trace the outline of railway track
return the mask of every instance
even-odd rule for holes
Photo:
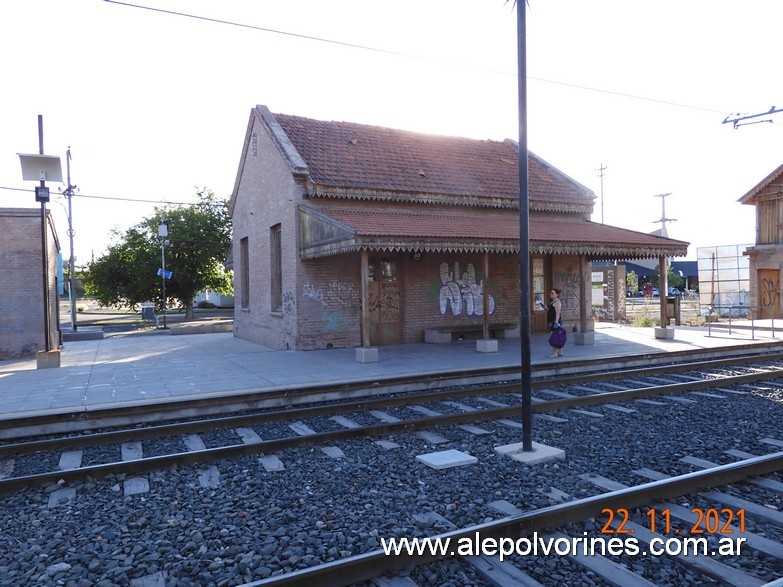
[[[525,407],[517,383],[499,383],[346,401],[295,408],[122,429],[75,436],[61,436],[0,445],[0,478],[0,493],[28,486],[67,481],[80,481],[112,474],[136,475],[170,467],[210,462],[252,454],[271,453],[308,444],[324,445],[362,437],[376,437],[403,432],[426,431],[441,426],[467,425],[494,420],[513,427],[522,426],[509,418],[520,417]],[[721,399],[721,395],[704,391],[720,388],[725,393],[742,394],[747,392],[730,388],[783,378],[783,370],[774,359],[765,356],[763,361],[747,364],[747,358],[741,359],[742,373],[726,372],[727,367],[736,367],[736,360],[725,359],[697,364],[681,364],[674,368],[656,367],[552,378],[533,382],[532,412],[538,415],[564,410],[579,410],[588,406],[603,405],[618,411],[631,411],[617,403],[678,394],[699,394],[701,398]],[[53,454],[59,451],[70,455],[65,459],[47,459],[58,464],[50,470],[20,475],[11,475],[17,460],[27,455]],[[81,457],[82,450],[115,445],[123,458],[84,466]],[[151,451],[155,456],[144,457],[141,442],[173,438],[176,450],[155,448]],[[220,446],[207,447],[197,434],[217,430],[229,432]],[[264,427],[282,423],[287,425],[287,434],[269,439]],[[455,400],[474,398],[472,406]],[[694,399],[676,398],[680,403],[694,403]],[[561,419],[556,416],[547,416],[555,421]]]
[[[739,483],[754,483],[783,494],[783,483],[763,476],[783,471],[783,452],[777,452],[721,466],[714,465],[702,471],[673,477],[648,469],[634,471],[639,476],[654,480],[630,487],[597,475],[583,475],[606,493],[526,512],[514,511],[500,519],[419,538],[419,544],[428,544],[426,549],[401,548],[377,550],[326,564],[246,584],[246,587],[334,586],[353,585],[405,569],[407,576],[411,568],[458,556],[462,563],[470,566],[490,585],[542,585],[515,563],[534,552],[569,560],[598,577],[606,584],[626,586],[650,586],[655,584],[630,568],[625,559],[665,556],[720,584],[739,586],[761,586],[770,583],[739,568],[720,562],[717,557],[722,551],[725,558],[736,557],[744,549],[770,557],[769,573],[783,572],[783,544],[747,529],[754,524],[773,524],[783,528],[783,512],[720,491]],[[451,526],[443,517],[429,513],[419,518]],[[696,507],[688,508],[674,502],[683,498],[700,500]]]
[[[3,419],[0,428],[0,442],[36,435],[74,433],[111,427],[161,422],[184,418],[198,418],[254,410],[276,408],[321,402],[330,402],[374,396],[453,388],[458,386],[477,385],[502,381],[512,383],[520,379],[519,366],[503,368],[477,369],[353,382],[336,385],[314,385],[271,390],[244,389],[191,399],[72,411],[58,411]],[[774,345],[750,345],[728,349],[705,351],[701,350],[673,352],[662,355],[655,353],[631,357],[608,357],[572,362],[568,361],[534,366],[531,375],[534,387],[549,378],[554,377],[577,384],[606,379],[612,371],[647,369],[649,373],[668,373],[691,369],[693,365],[729,367],[758,360],[783,360],[783,353]]]
[[[256,584],[261,577],[287,584],[349,584],[370,579],[361,566],[394,573],[403,558],[422,563],[404,575],[416,585],[503,584],[497,573],[510,573],[512,584],[723,584],[731,573],[706,571],[671,557],[612,556],[510,556],[501,564],[497,557],[388,557],[361,564],[365,557],[378,556],[380,538],[430,535],[457,538],[472,529],[487,537],[595,538],[623,538],[606,525],[609,510],[617,518],[627,508],[630,522],[650,530],[649,510],[665,511],[664,504],[722,512],[702,490],[735,494],[754,489],[745,499],[771,511],[783,509],[779,488],[780,453],[755,458],[749,454],[783,450],[778,414],[783,404],[783,373],[777,353],[664,366],[564,375],[551,374],[533,380],[534,437],[566,448],[567,460],[530,468],[501,455],[497,448],[519,440],[521,399],[516,381],[402,392],[363,398],[350,398],[201,419],[121,428],[86,434],[48,435],[0,444],[1,522],[16,539],[16,547],[0,540],[0,575],[14,578],[9,584],[69,578],[66,572],[57,576],[52,560],[77,566],[75,552],[92,552],[81,540],[102,546],[107,563],[85,556],[83,576],[118,584],[162,574],[181,584]],[[735,584],[760,585],[783,570],[772,544],[783,541],[783,529],[748,515],[748,530],[772,542],[767,550],[751,548],[740,557],[713,560],[740,569]],[[475,465],[430,471],[413,456],[434,449],[455,449],[478,457]],[[57,545],[71,534],[71,540],[30,569],[7,553],[24,551],[25,540]],[[178,547],[139,567],[122,563],[134,558],[134,542],[143,542],[151,552]],[[761,487],[739,480],[741,475],[772,475]],[[678,478],[670,492],[656,475]],[[648,493],[623,501],[640,484]],[[352,570],[334,570],[354,560],[360,565]],[[443,579],[456,569],[465,579]],[[688,529],[687,522],[671,521],[672,527]],[[738,458],[746,461],[743,466],[726,463]],[[323,578],[305,574],[329,571]],[[709,466],[712,473],[691,471]]]

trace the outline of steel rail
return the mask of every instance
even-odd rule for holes
[[[656,502],[697,492],[707,488],[735,483],[751,477],[769,474],[783,470],[783,451],[659,481],[651,482],[529,512],[432,536],[431,540],[448,540],[453,544],[466,540],[478,541],[486,538],[525,537],[537,532],[600,516],[604,509],[625,508],[631,510]],[[406,568],[445,559],[449,556],[430,553],[418,555],[402,551],[395,555],[387,555],[382,549],[373,551],[258,581],[247,583],[242,587],[308,587],[315,585],[322,587],[339,587],[369,580],[390,572],[398,572]]]
[[[255,453],[269,453],[310,443],[324,443],[405,431],[421,430],[438,426],[497,419],[521,413],[525,406],[515,405],[451,414],[446,414],[321,433],[277,439],[248,444],[240,444],[195,451],[90,466],[10,478],[0,479],[0,493],[12,491],[28,486],[67,481],[77,481],[114,474],[138,474],[170,467],[233,458]],[[726,379],[694,381],[629,390],[599,393],[591,395],[540,402],[532,405],[533,412],[552,411],[574,407],[599,404],[714,387],[718,385],[726,385]],[[783,371],[770,373],[763,372],[730,377],[731,385],[767,379],[771,373],[783,378]],[[276,417],[289,418],[292,411],[275,412]],[[471,390],[481,394],[481,390]]]
[[[413,403],[437,401],[483,395],[500,394],[518,391],[518,382],[455,390],[451,389],[387,397],[371,398],[337,404],[327,404],[315,406],[192,421],[82,435],[0,445],[0,458],[68,448],[72,449],[201,432],[211,430],[327,415],[333,415],[373,409],[404,406]],[[718,385],[731,385],[773,378],[777,371],[760,372],[706,380],[600,393],[586,396],[537,403],[533,407],[533,411],[550,410],[581,406],[714,387]],[[630,371],[601,374],[600,379],[593,374],[586,377],[570,377],[533,382],[533,388],[539,388],[601,380],[643,376],[647,374],[658,373],[660,368],[647,368]],[[726,364],[727,359],[711,361],[709,367]],[[698,368],[705,368],[705,364],[699,363]],[[779,377],[783,377],[783,370],[779,370]]]
[[[0,445],[0,457],[16,456],[40,451],[101,445],[205,431],[220,428],[225,428],[325,415],[330,415],[386,407],[396,407],[424,401],[435,401],[480,395],[500,394],[517,391],[517,383],[492,385],[461,390],[449,390],[409,395],[368,399],[338,404],[332,404],[261,413],[232,416],[134,429],[127,429],[102,433]],[[536,403],[536,410],[551,410],[666,394],[714,387],[718,385],[733,385],[783,377],[783,369],[778,376],[775,370],[711,379],[600,393],[572,398]],[[579,377],[535,382],[534,387],[547,387],[585,381]],[[649,370],[636,370],[630,373],[613,373],[622,377],[641,376]],[[512,406],[501,410],[515,410]]]

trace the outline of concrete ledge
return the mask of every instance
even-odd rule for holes
[[[655,327],[655,339],[674,339],[674,332],[675,332],[673,328],[661,327]]]
[[[200,334],[224,332],[233,332],[233,321],[216,321],[214,322],[192,322],[180,324],[169,324],[168,327],[172,335],[196,334]]]
[[[361,363],[373,363],[378,362],[379,358],[379,353],[377,348],[361,347],[355,349],[355,361]]]
[[[483,353],[494,353],[498,352],[498,340],[494,339],[480,339],[476,341],[476,351]]]
[[[521,327],[517,326],[513,328],[499,329],[495,332],[495,336],[500,339],[516,338],[520,338],[520,328]]]
[[[104,337],[104,333],[102,327],[83,327],[79,328],[77,325],[77,330],[75,331],[68,329],[62,330],[63,342],[75,341],[96,340],[102,340]]]
[[[452,342],[452,337],[451,332],[443,332],[437,329],[425,329],[425,343],[437,344],[450,343]]]
[[[507,456],[516,461],[531,465],[556,460],[565,460],[565,451],[557,448],[534,442],[532,442],[533,451],[527,452],[523,451],[523,442],[499,446],[494,448],[496,453]]]
[[[591,331],[582,333],[578,332],[572,334],[574,339],[574,344],[579,345],[595,345],[595,333]]]
[[[39,351],[37,354],[37,369],[56,368],[60,368],[60,350],[52,350],[50,351]]]

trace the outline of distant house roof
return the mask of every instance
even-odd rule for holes
[[[783,195],[783,165],[781,165],[771,173],[738,200],[741,204],[755,205],[758,200],[766,196],[775,196],[779,198]]]

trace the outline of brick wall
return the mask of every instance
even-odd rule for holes
[[[40,209],[0,208],[0,298],[0,359],[30,356],[45,348],[41,256],[41,232]],[[50,312],[50,338],[53,350],[59,347],[58,323],[58,297],[56,289],[56,261],[58,249],[58,242],[49,215],[47,226],[48,267]]]
[[[479,286],[484,286],[484,263],[483,254],[442,253],[425,253],[415,262],[409,254],[403,254],[404,315],[405,323],[403,342],[424,342],[424,329],[444,326],[474,324],[480,327],[483,323],[483,300]],[[490,323],[519,323],[519,266],[518,257],[514,255],[489,255],[489,274],[490,316]]]

